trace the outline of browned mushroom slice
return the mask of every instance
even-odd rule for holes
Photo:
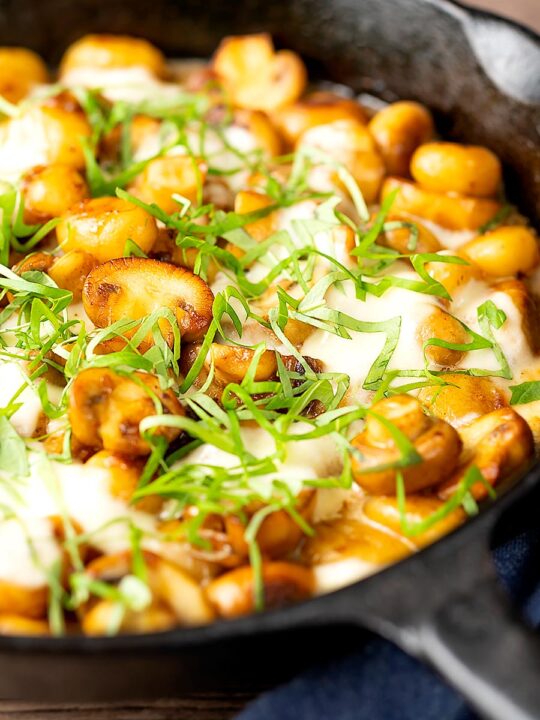
[[[148,443],[142,438],[139,428],[140,422],[146,417],[156,415],[155,397],[161,402],[164,412],[176,415],[184,415],[184,410],[172,390],[162,390],[156,377],[143,373],[134,373],[134,379],[119,376],[105,368],[92,368],[81,371],[71,386],[69,401],[69,415],[73,435],[84,445],[95,448],[104,448],[112,452],[133,455],[147,455],[151,449]],[[174,428],[156,428],[155,433],[163,436],[170,440],[174,439],[180,431]]]
[[[206,282],[185,268],[176,266],[156,260],[132,257],[111,260],[95,268],[88,276],[83,288],[83,303],[88,316],[97,327],[104,328],[119,320],[135,320],[143,318],[156,311],[166,307],[172,311],[178,323],[183,341],[191,342],[200,340],[208,330],[212,317],[213,294]],[[167,340],[172,342],[173,332],[169,322],[164,318],[159,324]]]
[[[306,69],[301,59],[296,53],[286,50],[275,51],[270,35],[262,34],[228,37],[223,40],[215,53],[213,61],[213,69],[223,84],[234,104],[244,108],[267,111],[271,111],[294,101],[301,95],[306,83]]]
[[[402,455],[389,429],[374,414],[368,417],[365,430],[353,439],[352,444],[359,454],[352,457],[355,481],[370,493],[376,495],[395,495],[396,489],[397,472],[401,471],[406,491],[413,493],[437,484],[449,476],[458,464],[461,448],[461,440],[456,430],[446,422],[425,415],[419,402],[411,396],[400,395],[382,400],[373,406],[373,412],[389,421],[411,441],[420,458],[418,462],[402,467],[396,467]]]
[[[526,421],[511,408],[501,408],[476,419],[475,421],[460,429],[464,448],[459,469],[438,487],[438,492],[441,498],[446,499],[453,494],[469,469],[474,466],[480,471],[486,483],[493,486],[517,472],[524,469],[532,459],[534,451],[534,444],[531,430]],[[487,491],[486,485],[478,482],[471,489],[473,496],[478,499],[486,497]]]

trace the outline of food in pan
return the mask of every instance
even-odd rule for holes
[[[337,88],[310,88],[302,59],[262,34],[224,39],[209,62],[169,62],[145,40],[111,36],[87,36],[66,51],[56,79],[30,50],[0,49],[1,308],[0,317],[0,634],[102,634],[151,632],[227,619],[301,600],[361,579],[429,544],[461,524],[531,462],[540,432],[540,375],[537,299],[540,283],[538,239],[526,219],[505,201],[500,160],[489,150],[440,140],[428,109],[411,100],[384,105]]]

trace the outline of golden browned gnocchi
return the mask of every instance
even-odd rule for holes
[[[76,169],[68,165],[51,164],[34,168],[23,177],[22,182],[25,211],[25,220],[30,223],[43,222],[62,215],[72,207],[90,195],[87,184],[81,173]]]
[[[10,102],[16,103],[25,98],[35,85],[46,83],[48,79],[48,72],[45,64],[37,54],[25,48],[13,47],[0,47],[0,95]]]
[[[149,213],[131,203],[116,197],[104,197],[85,200],[65,212],[56,228],[58,244],[65,251],[82,250],[92,255],[100,263],[124,256],[126,244],[130,239],[144,253],[149,252],[158,236],[156,222]]]
[[[143,39],[124,36],[104,35],[87,35],[72,44],[62,59],[60,71],[62,77],[75,69],[90,68],[109,69],[139,67],[144,68],[154,75],[159,76],[163,75],[165,71],[165,61],[161,52],[155,47]]]
[[[373,109],[341,88],[307,88],[307,70],[297,53],[275,48],[269,34],[225,38],[207,65],[176,65],[145,39],[89,34],[66,49],[55,86],[38,56],[21,49],[0,49],[0,94],[17,105],[0,123],[0,204],[2,208],[0,367],[1,430],[9,436],[9,462],[0,452],[0,474],[16,484],[17,497],[0,490],[0,635],[33,635],[145,633],[206,624],[296,602],[358,580],[431,544],[456,528],[531,463],[540,434],[539,247],[535,229],[505,200],[502,164],[489,148],[439,140],[429,108],[407,99]]]
[[[394,103],[380,110],[370,121],[369,128],[385,160],[387,171],[390,175],[405,177],[409,176],[411,159],[416,149],[421,145],[428,142],[434,134],[434,124],[429,110],[417,102],[403,101]]]

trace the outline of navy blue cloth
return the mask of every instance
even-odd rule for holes
[[[461,697],[444,683],[435,673],[388,642],[374,637],[354,654],[334,662],[330,665],[313,668],[288,684],[264,694],[252,703],[238,716],[236,720],[477,720],[476,715],[469,710]],[[495,562],[499,575],[510,594],[533,625],[540,626],[540,528],[529,528],[506,541],[494,551]]]

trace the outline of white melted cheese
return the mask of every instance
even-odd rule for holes
[[[431,221],[418,217],[410,216],[417,222],[431,232],[445,249],[454,251],[478,235],[478,232],[473,230],[464,230],[458,231],[445,228]]]
[[[276,461],[277,470],[273,474],[261,476],[257,479],[260,487],[266,484],[270,487],[272,480],[278,479],[291,485],[292,489],[299,489],[303,480],[336,475],[340,472],[342,463],[337,444],[331,434],[320,438],[301,440],[287,443],[285,459],[281,461]],[[177,464],[199,464],[230,468],[238,466],[238,457],[212,445],[206,444],[194,450]],[[273,455],[276,451],[275,442],[271,434],[259,427],[242,427],[241,432],[243,444],[250,453],[259,459]],[[309,424],[297,423],[289,430],[291,436],[308,432],[313,429]]]
[[[86,67],[74,68],[61,76],[61,83],[69,88],[74,87],[82,87],[96,89],[100,89],[104,97],[113,102],[123,101],[132,102],[142,101],[149,98],[160,99],[172,97],[180,91],[178,85],[159,81],[146,67],[133,67],[124,68],[98,68]]]
[[[9,553],[0,552],[0,580],[28,587],[40,586],[46,584],[46,571],[59,556],[59,549],[47,517],[57,516],[63,512],[85,532],[92,534],[91,544],[105,554],[120,552],[130,548],[128,519],[142,529],[151,533],[155,526],[155,519],[151,515],[135,510],[125,502],[112,495],[110,491],[111,474],[106,469],[75,463],[69,465],[47,461],[41,454],[33,453],[30,457],[30,475],[26,478],[14,481],[7,478],[0,485],[0,505],[12,509],[17,519],[0,521],[0,548],[9,548]],[[34,546],[35,557],[31,552],[29,538]]]
[[[342,312],[358,320],[369,322],[380,322],[401,316],[401,326],[398,344],[389,362],[388,369],[421,369],[425,366],[422,346],[417,337],[419,326],[432,310],[437,301],[431,296],[399,288],[390,288],[380,297],[368,294],[365,300],[356,299],[353,281],[344,281],[341,288],[331,287],[325,298],[328,307]],[[350,331],[351,339],[342,338],[322,329],[311,334],[304,343],[301,350],[303,355],[323,360],[325,371],[345,373],[351,377],[351,390],[360,401],[363,397],[360,389],[371,367],[383,349],[386,337],[384,332],[370,333]],[[417,279],[416,274],[406,269],[397,270],[397,263],[393,275],[411,279]]]
[[[16,402],[22,406],[11,416],[11,422],[17,433],[23,437],[31,437],[36,430],[42,414],[42,406],[38,395],[32,386],[28,385],[28,378],[18,361],[0,362],[0,409],[8,406],[17,391],[24,386],[24,390],[18,395]]]
[[[49,521],[44,518],[32,517],[30,521],[26,524],[16,519],[3,520],[0,524],[0,572],[0,581],[8,582],[20,586],[31,588],[43,587],[46,583],[46,569],[51,567],[60,557],[60,550],[54,536],[52,527]]]
[[[40,118],[39,110],[31,110],[0,124],[0,179],[9,182],[15,182],[23,174],[35,166],[48,164],[50,139],[47,135],[45,126]]]
[[[208,165],[214,169],[226,173],[223,177],[224,182],[235,192],[245,187],[250,171],[244,168],[245,162],[237,153],[248,156],[260,147],[256,137],[247,128],[236,125],[230,125],[223,130],[223,137],[211,129],[206,127],[202,137],[198,125],[192,126],[186,129],[186,139],[191,153],[196,156],[204,157]],[[133,158],[137,161],[142,161],[154,157],[171,138],[163,138],[161,131],[157,128],[155,132],[149,132],[135,150]],[[186,155],[186,148],[182,145],[176,145],[167,151],[167,155]],[[238,168],[238,172],[231,172]]]
[[[490,299],[497,308],[503,311],[507,318],[500,328],[490,328],[495,340],[500,346],[510,366],[515,380],[518,380],[522,372],[538,364],[538,360],[534,358],[526,336],[523,329],[523,316],[508,293],[490,287],[483,281],[473,280],[455,292],[452,307],[452,312],[469,327],[480,335],[484,334],[478,323],[477,308]],[[482,349],[466,353],[459,366],[467,369],[478,368],[489,370],[495,370],[500,369],[492,349]]]

